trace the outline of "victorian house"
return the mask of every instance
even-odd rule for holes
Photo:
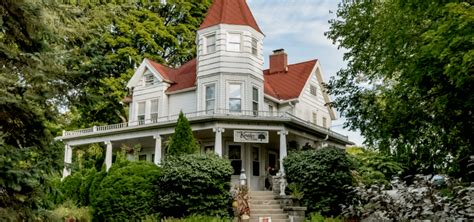
[[[195,137],[201,146],[201,152],[213,152],[230,160],[234,169],[233,183],[237,183],[241,170],[245,170],[250,187],[254,190],[263,190],[264,184],[265,168],[269,166],[282,170],[282,160],[287,154],[288,150],[300,146],[310,146],[316,148],[328,145],[343,147],[351,143],[346,136],[331,131],[331,122],[336,118],[334,110],[326,105],[331,100],[324,90],[322,70],[318,59],[288,65],[288,56],[283,49],[274,50],[269,57],[269,69],[263,69],[264,60],[263,51],[264,35],[255,20],[245,0],[215,0],[197,32],[197,56],[180,67],[172,68],[145,58],[130,80],[127,86],[132,94],[129,100],[129,122],[115,124],[63,132],[59,139],[65,143],[65,163],[71,163],[74,147],[94,143],[105,143],[106,155],[105,165],[108,170],[111,166],[113,153],[119,150],[122,144],[139,144],[143,147],[138,159],[159,164],[165,153],[164,144],[173,132],[179,112],[183,111],[190,123]],[[64,176],[70,175],[70,169],[65,166]]]

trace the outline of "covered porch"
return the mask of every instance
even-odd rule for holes
[[[200,118],[188,118],[192,128],[194,136],[199,144],[201,153],[213,152],[220,156],[230,160],[233,168],[232,184],[238,184],[242,169],[246,172],[247,182],[252,190],[264,190],[267,167],[273,168],[275,172],[283,169],[282,163],[289,150],[304,146],[310,146],[316,149],[329,143],[343,148],[347,138],[326,129],[321,130],[320,127],[314,126],[309,123],[282,116],[278,117],[256,116],[252,114],[252,118],[242,118],[231,116]],[[124,144],[130,146],[140,144],[141,150],[138,155],[139,160],[154,162],[159,165],[165,157],[165,143],[174,132],[175,121],[167,122],[151,122],[147,124],[141,124],[124,127],[109,127],[105,130],[99,130],[107,127],[94,127],[92,131],[83,133],[67,132],[64,136],[59,138],[65,143],[65,154],[64,161],[66,165],[63,172],[63,178],[71,174],[70,166],[75,147],[96,143],[102,143],[105,150],[105,165],[107,170],[113,165],[113,153],[120,151]]]

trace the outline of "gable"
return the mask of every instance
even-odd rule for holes
[[[127,84],[127,88],[131,88],[139,86],[142,86],[145,76],[150,74],[154,77],[153,81],[156,82],[166,82],[171,83],[172,81],[167,78],[166,68],[156,67],[156,65],[151,60],[145,59],[143,61],[135,72],[134,74]]]

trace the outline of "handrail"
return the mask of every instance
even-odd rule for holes
[[[237,112],[227,109],[217,109],[213,110],[205,110],[186,113],[184,114],[190,121],[204,117],[237,117],[258,118],[262,119],[265,118],[292,119],[300,123],[317,129],[339,139],[348,140],[348,137],[330,130],[330,129],[322,127],[302,119],[288,112],[276,111],[265,111],[243,110]],[[108,125],[96,126],[89,128],[70,131],[63,131],[63,136],[76,136],[98,132],[104,132],[131,127],[134,127],[148,125],[159,123],[173,122],[177,120],[179,115],[162,116],[155,119],[148,119]]]

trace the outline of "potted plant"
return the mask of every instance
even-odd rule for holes
[[[292,197],[293,201],[293,205],[296,206],[301,206],[301,200],[303,199],[304,193],[303,193],[301,185],[294,183],[292,183],[288,185],[288,189],[290,190],[290,193]]]

